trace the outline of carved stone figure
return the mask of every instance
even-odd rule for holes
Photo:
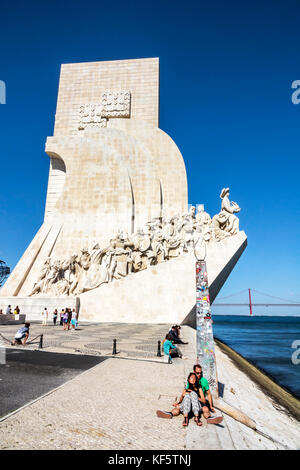
[[[202,230],[200,225],[197,225],[196,230],[193,235],[193,240],[194,252],[195,256],[198,261],[203,260],[205,260],[206,256],[206,245]]]
[[[198,210],[196,216],[196,220],[197,224],[202,225],[210,225],[211,221],[211,217],[210,216],[204,209],[204,205],[202,204],[200,205],[198,205]]]
[[[45,282],[45,278],[50,268],[51,264],[51,259],[48,257],[43,266],[39,277],[33,288],[33,289],[29,295],[30,296],[31,296],[43,291],[43,287]]]
[[[240,208],[236,202],[230,202],[229,197],[229,188],[223,188],[221,192],[220,197],[222,199],[221,212],[213,217],[212,224],[215,230],[216,239],[220,240],[228,236],[237,234],[239,231],[239,219],[234,214],[240,211]]]
[[[122,279],[131,273],[135,273],[154,265],[182,255],[189,250],[193,249],[197,260],[204,260],[206,256],[206,250],[207,244],[211,244],[235,234],[239,231],[239,221],[235,214],[241,210],[236,203],[229,200],[229,188],[223,188],[220,196],[222,200],[221,212],[211,219],[210,215],[204,211],[204,206],[199,204],[197,213],[193,205],[187,214],[173,216],[169,221],[158,217],[153,219],[147,223],[144,229],[139,229],[129,237],[125,231],[119,230],[115,238],[111,239],[109,245],[105,248],[101,249],[98,243],[94,242],[90,251],[86,248],[82,249],[79,255],[74,254],[69,259],[61,261],[57,260],[52,263],[50,257],[46,260],[30,295],[46,294],[55,296],[76,295],[96,288],[104,283],[111,282],[115,279]]]
[[[61,268],[60,261],[56,260],[50,268],[46,276],[45,283],[43,288],[43,292],[55,295],[56,294],[54,284],[58,281],[60,280],[60,272]]]

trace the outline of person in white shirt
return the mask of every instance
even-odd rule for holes
[[[6,308],[6,313],[7,315],[12,313],[11,309],[11,305],[7,305],[9,306]]]
[[[75,331],[76,327],[77,319],[77,315],[75,310],[74,308],[72,312],[72,316],[71,323],[72,331]]]
[[[48,315],[48,311],[46,307],[45,307],[42,313],[42,325],[46,326],[47,324]]]

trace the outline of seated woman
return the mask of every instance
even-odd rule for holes
[[[156,413],[158,417],[170,419],[183,413],[184,417],[183,426],[188,426],[188,416],[191,410],[193,411],[195,417],[195,421],[198,426],[202,425],[199,417],[202,410],[208,424],[220,424],[223,420],[223,416],[211,417],[207,404],[207,402],[201,384],[198,380],[196,373],[193,372],[189,374],[186,387],[183,392],[178,402],[173,403],[174,408],[170,412],[159,410]],[[214,412],[214,407],[210,410]]]
[[[205,401],[202,389],[198,385],[197,379],[195,373],[191,372],[189,375],[187,380],[188,388],[184,389],[180,398],[179,401],[173,404],[174,408],[171,412],[166,412],[161,410],[157,410],[157,416],[163,418],[169,418],[169,419],[182,413],[184,416],[183,426],[188,426],[189,421],[188,418],[190,412],[193,411],[195,423],[199,426],[203,425],[202,424],[199,417],[201,409],[201,404],[199,398]]]
[[[167,356],[168,356],[168,362],[171,363],[172,363],[172,357],[177,357],[182,358],[182,354],[179,348],[177,347],[173,344],[171,335],[168,333],[165,338],[163,345],[164,354]]]

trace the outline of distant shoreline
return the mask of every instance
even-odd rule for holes
[[[300,401],[294,394],[275,382],[273,378],[269,376],[266,372],[253,364],[225,343],[216,337],[214,339],[219,348],[235,363],[235,365],[260,387],[263,391],[265,393],[277,403],[286,408],[289,413],[299,421],[300,421]]]

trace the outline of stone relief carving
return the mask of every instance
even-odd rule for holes
[[[145,227],[129,235],[123,231],[119,231],[106,247],[101,247],[95,241],[90,251],[85,247],[78,253],[65,260],[55,260],[47,259],[29,296],[39,295],[60,296],[77,295],[96,288],[102,284],[111,282],[115,279],[120,279],[149,267],[182,255],[187,252],[193,251],[197,260],[205,260],[207,247],[239,232],[239,220],[235,214],[241,210],[236,203],[229,200],[229,188],[224,188],[221,192],[220,196],[222,200],[221,211],[211,219],[210,215],[204,211],[204,205],[198,205],[198,212],[193,205],[189,212],[182,215],[176,215],[169,220],[155,218],[146,223]]]
[[[83,130],[90,127],[96,127],[103,128],[107,126],[107,120],[102,114],[102,105],[96,104],[85,104],[80,106],[79,111],[79,124],[78,129]]]
[[[131,94],[129,90],[124,91],[114,92],[108,91],[102,94],[102,117],[110,118],[123,117],[129,118],[130,116]]]
[[[127,90],[125,91],[120,91],[116,92],[108,91],[102,94],[101,103],[95,104],[84,104],[79,107],[79,121],[78,130],[83,130],[87,128],[96,127],[103,128],[107,127],[107,122],[109,118],[130,118],[131,104],[131,92]]]

